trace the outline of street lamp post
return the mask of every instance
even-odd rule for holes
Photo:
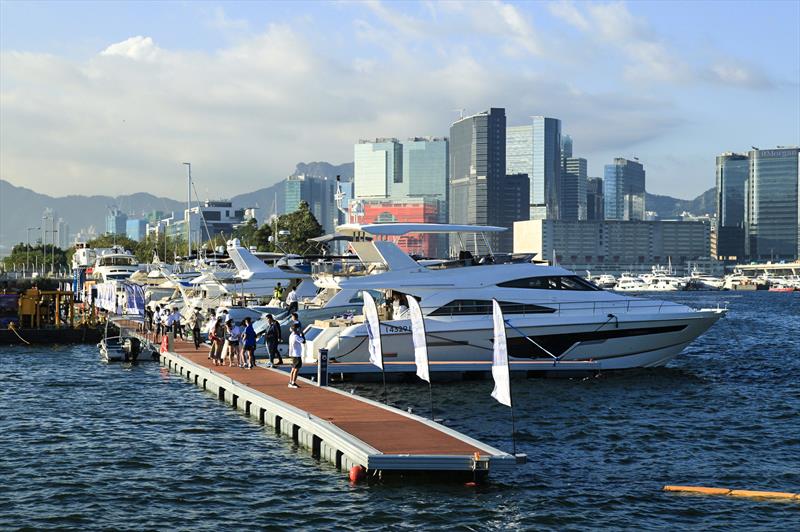
[[[38,230],[41,228],[39,227],[28,227],[27,230],[27,236],[26,257],[26,273],[29,269],[29,258],[30,238],[30,231],[33,230]]]

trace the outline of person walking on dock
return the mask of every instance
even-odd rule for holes
[[[238,340],[234,339],[234,321],[229,317],[225,322],[224,333],[223,360],[227,359],[229,367],[232,367],[233,363],[232,362],[234,354],[234,344],[238,349]]]
[[[252,319],[249,317],[245,317],[244,322],[245,327],[243,334],[243,350],[245,362],[244,367],[251,370],[255,365],[256,334],[252,324]]]
[[[306,339],[302,332],[295,322],[292,325],[292,332],[289,336],[289,356],[292,357],[292,371],[289,372],[289,388],[300,388],[297,384],[297,375],[303,366],[303,346],[306,342]]]
[[[179,336],[183,341],[184,337],[183,332],[183,327],[181,322],[183,318],[179,311],[177,307],[173,307],[172,311],[167,320],[168,327],[171,327],[173,335],[173,339],[175,339]]]
[[[293,388],[300,388],[296,383],[297,376],[302,365],[303,346],[305,343],[305,339],[297,324],[292,324],[291,329],[291,333],[289,339],[289,353],[292,360],[292,368],[290,372],[288,387]]]
[[[154,310],[153,319],[155,323],[155,341],[159,343],[163,331],[162,318],[160,306],[156,305]]]
[[[298,298],[295,287],[291,287],[286,297],[286,302],[288,309],[288,313],[293,313],[297,311],[298,307]]]
[[[210,347],[208,354],[208,359],[212,359],[215,347],[214,346],[213,338],[217,320],[214,309],[208,309],[208,320],[206,326],[206,331],[205,331],[208,336]]]
[[[278,349],[278,345],[281,339],[281,331],[280,326],[271,314],[267,315],[268,324],[266,334],[266,343],[269,356],[269,364],[272,368],[274,358],[278,357],[278,365],[282,365],[283,361]]]
[[[201,320],[202,322],[201,310],[199,307],[195,307],[190,323],[192,328],[192,337],[196,350],[198,350],[201,342]]]
[[[302,324],[299,319],[298,313],[296,312],[292,312],[290,316],[290,326],[296,324],[302,332],[303,328]]]
[[[211,357],[215,366],[222,365],[222,357],[223,341],[225,333],[225,327],[222,315],[218,315],[214,323],[211,339],[212,339]]]

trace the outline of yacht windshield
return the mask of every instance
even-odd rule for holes
[[[511,288],[558,290],[591,291],[596,291],[601,289],[577,276],[539,276],[519,279],[498,283],[498,287]]]
[[[493,311],[492,300],[455,300],[430,313],[431,316],[472,315],[491,315]],[[530,304],[525,304],[512,302],[500,301],[499,304],[504,314],[554,313],[556,309],[548,307]]]

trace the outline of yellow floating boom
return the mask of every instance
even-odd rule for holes
[[[674,492],[695,493],[699,494],[757,498],[791,499],[800,501],[800,493],[779,492],[771,491],[740,490],[725,488],[704,487],[692,486],[672,486],[668,485],[663,487],[663,491]]]

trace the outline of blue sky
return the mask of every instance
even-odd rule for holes
[[[183,160],[191,160],[199,188],[211,196],[229,196],[274,183],[291,172],[297,161],[325,160],[336,163],[352,161],[352,144],[361,137],[445,135],[459,108],[474,113],[492,106],[506,108],[509,125],[523,124],[531,114],[561,117],[563,131],[573,135],[576,155],[588,158],[590,175],[602,175],[602,166],[616,156],[637,157],[646,165],[648,191],[689,198],[713,186],[716,153],[800,143],[800,2],[308,2],[1,2],[0,9],[0,178],[55,195],[71,193],[124,193],[145,190],[182,198]]]

